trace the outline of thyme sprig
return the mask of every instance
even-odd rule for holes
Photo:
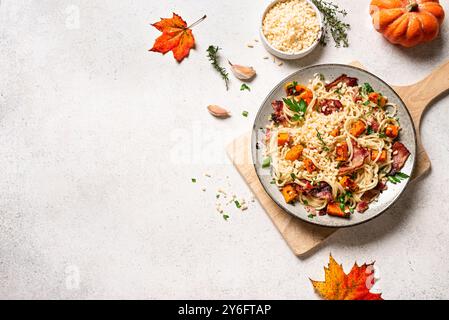
[[[312,1],[320,12],[323,14],[324,22],[325,26],[323,32],[320,42],[324,45],[327,43],[330,33],[335,43],[335,47],[339,47],[343,45],[344,48],[349,46],[347,30],[350,29],[350,24],[343,22],[340,18],[340,16],[346,16],[347,12],[343,9],[341,9],[335,4],[329,1],[321,0],[312,0]]]
[[[227,91],[229,87],[229,77],[227,72],[225,68],[220,66],[219,61],[219,56],[218,51],[222,49],[217,46],[210,45],[207,50],[208,55],[207,55],[209,60],[216,71],[219,72],[222,78],[225,82],[226,88]]]
[[[321,133],[317,130],[319,129],[316,129],[317,135],[317,137],[320,141],[322,145],[324,151],[328,152],[329,150],[328,146],[327,145],[323,139]]]

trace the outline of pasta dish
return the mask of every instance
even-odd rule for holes
[[[274,111],[265,134],[265,157],[262,166],[271,169],[272,183],[277,185],[287,203],[292,204],[298,202],[304,205],[311,216],[328,214],[329,215],[348,218],[355,211],[362,213],[368,209],[369,204],[377,198],[381,192],[387,188],[387,182],[398,183],[409,177],[400,171],[411,153],[398,139],[401,128],[399,120],[396,115],[397,106],[380,93],[374,90],[369,83],[358,85],[358,79],[343,74],[332,82],[327,83],[322,75],[317,75],[305,85],[293,81],[285,85],[286,96],[281,100],[272,101]]]

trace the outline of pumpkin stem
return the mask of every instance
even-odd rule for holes
[[[409,0],[409,4],[406,6],[406,10],[409,12],[417,11],[419,5],[418,4],[415,0]]]

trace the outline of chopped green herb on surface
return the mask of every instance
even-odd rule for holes
[[[229,215],[225,214],[224,213],[223,218],[226,222],[229,218]]]
[[[246,90],[251,91],[250,87],[247,85],[243,83],[240,88],[240,91],[242,91]]]
[[[192,183],[196,183],[197,181],[197,179],[195,178],[193,178],[191,179]]]
[[[242,114],[244,117],[248,117],[248,113],[249,115],[248,111],[243,111]]]

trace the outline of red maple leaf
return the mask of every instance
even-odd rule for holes
[[[325,266],[325,281],[323,282],[311,280],[312,284],[319,295],[326,300],[383,300],[380,294],[374,294],[369,291],[375,282],[373,267],[374,263],[370,264],[364,264],[359,267],[356,262],[347,276],[344,272],[342,266],[337,263],[331,255],[327,269]]]
[[[198,23],[206,18],[206,15],[188,27],[186,22],[177,14],[173,13],[173,18],[163,18],[158,22],[151,25],[163,33],[156,40],[153,47],[150,51],[159,52],[163,54],[172,51],[175,58],[178,62],[180,62],[189,55],[190,50],[195,46],[195,40],[191,28]]]

